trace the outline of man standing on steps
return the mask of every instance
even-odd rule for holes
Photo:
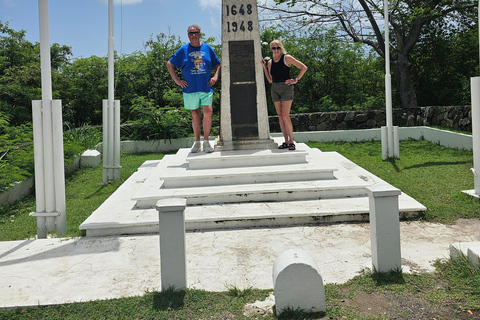
[[[190,43],[183,46],[171,57],[167,63],[167,68],[172,78],[176,84],[182,87],[184,102],[184,107],[192,112],[192,125],[195,137],[195,142],[191,150],[192,153],[200,152],[201,146],[200,140],[202,125],[201,108],[203,108],[203,128],[204,138],[203,149],[206,153],[214,151],[209,142],[209,136],[212,123],[212,118],[213,110],[212,106],[213,96],[213,87],[218,79],[221,62],[211,46],[200,41],[201,33],[201,28],[195,24],[187,27],[188,36]],[[178,78],[175,72],[175,68],[182,69],[182,81]],[[214,75],[210,76],[213,68]]]

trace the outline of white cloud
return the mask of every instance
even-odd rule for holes
[[[220,9],[221,7],[221,0],[198,0],[198,2],[201,8],[204,9],[212,8],[216,9]]]
[[[219,26],[219,24],[217,20],[212,16],[210,18],[211,22],[211,26],[215,28],[218,28]]]

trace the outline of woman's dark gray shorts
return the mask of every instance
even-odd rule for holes
[[[288,101],[293,100],[294,94],[294,85],[288,85],[283,82],[273,82],[271,88],[271,95],[273,102],[282,101]]]

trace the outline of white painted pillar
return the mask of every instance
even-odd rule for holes
[[[369,203],[371,238],[372,262],[373,270],[384,273],[401,268],[401,255],[400,232],[398,197],[401,193],[400,190],[388,184],[380,183],[367,187],[367,192],[369,196]]]
[[[168,199],[159,200],[156,205],[159,216],[160,255],[161,283],[162,292],[170,287],[173,287],[178,290],[182,290],[187,288],[186,259],[185,234],[185,217],[186,199],[172,198]]]
[[[286,309],[289,308],[294,310],[299,309],[308,312],[319,312],[325,314],[326,310],[326,304],[323,280],[316,262],[310,254],[303,250],[297,248],[285,251],[280,254],[276,260],[273,267],[273,278],[276,312],[277,317]]]
[[[386,106],[386,129],[381,128],[385,131],[385,134],[382,130],[382,159],[385,160],[390,157],[394,157],[399,158],[399,145],[398,134],[395,135],[393,124],[392,90],[391,85],[390,57],[389,40],[389,21],[388,17],[389,15],[388,0],[384,0],[384,22],[385,44],[384,52],[385,56],[385,84]]]
[[[63,130],[61,100],[52,100],[51,65],[48,8],[48,0],[38,0],[39,14],[40,40],[42,100],[32,101],[32,117],[34,128],[35,185],[36,191],[36,212],[29,214],[37,218],[37,238],[46,238],[47,232],[56,230],[58,236],[66,235],[66,214],[64,173]]]
[[[49,116],[52,112],[51,106],[52,96],[51,71],[51,57],[50,50],[49,23],[48,0],[39,0],[40,43],[41,67],[42,99],[42,111],[43,115],[42,119],[44,131],[43,132],[44,137],[43,141],[44,157],[44,176],[45,182],[44,186],[45,192],[45,212],[53,212],[55,208],[54,185],[54,169],[52,155],[53,155],[52,136],[52,118]],[[47,216],[46,221],[47,232],[55,230],[55,220]]]
[[[472,133],[473,155],[473,161],[474,167],[471,169],[474,174],[474,195],[480,196],[480,77],[471,77],[471,101],[472,123]]]
[[[108,34],[108,100],[104,100],[103,105],[103,183],[106,184],[110,181],[118,181],[120,177],[120,103],[118,100],[114,100],[114,51],[113,24],[114,20],[113,13],[113,0],[108,0],[108,19],[109,23]]]

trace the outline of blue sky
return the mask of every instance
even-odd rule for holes
[[[214,36],[219,44],[221,40],[221,0],[114,0],[114,45],[117,52],[126,54],[144,50],[144,43],[149,40],[150,36],[162,33],[181,36],[182,42],[187,42],[186,28],[191,24],[195,23],[201,26],[207,37]],[[71,46],[75,58],[82,57],[88,57],[92,55],[107,56],[108,48],[108,0],[49,0],[50,43],[56,43]],[[0,21],[9,23],[9,27],[15,30],[27,30],[26,39],[32,42],[39,42],[39,23],[38,0],[0,0]]]

